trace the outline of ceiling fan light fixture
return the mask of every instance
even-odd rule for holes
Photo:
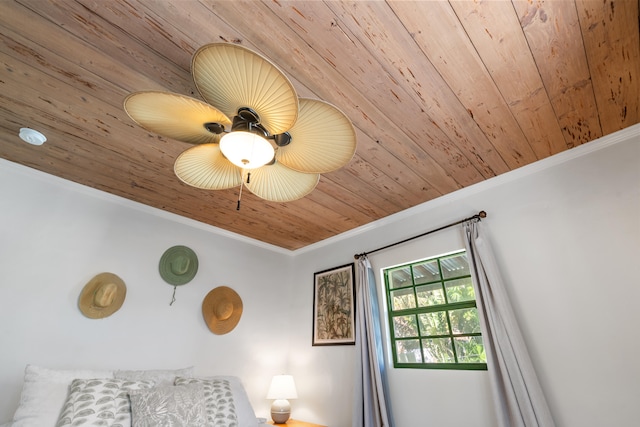
[[[202,47],[194,54],[191,69],[195,85],[204,101],[182,95],[155,91],[137,92],[125,97],[124,108],[134,122],[149,131],[195,145],[179,155],[174,164],[174,172],[179,179],[189,186],[207,190],[223,190],[240,186],[238,209],[243,187],[261,199],[279,203],[297,200],[312,192],[320,180],[320,174],[334,171],[346,165],[354,156],[356,148],[356,134],[351,121],[336,107],[323,101],[299,98],[291,82],[280,69],[264,57],[242,46],[232,43],[212,43]]]
[[[225,157],[232,163],[237,166],[244,169],[254,169],[265,165],[273,160],[275,152],[273,147],[269,141],[254,132],[234,131],[223,136],[220,141],[220,149]]]

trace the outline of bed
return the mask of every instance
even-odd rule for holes
[[[13,421],[0,427],[53,427],[90,426],[113,427],[207,427],[211,426],[230,427],[251,427],[266,426],[265,419],[257,419],[240,378],[233,376],[194,377],[192,368],[169,370],[57,370],[34,365],[27,365],[19,405],[13,416]]]

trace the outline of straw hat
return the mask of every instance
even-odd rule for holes
[[[126,294],[126,286],[122,279],[116,275],[111,273],[102,273],[97,275],[86,284],[80,295],[78,305],[80,310],[86,317],[94,319],[99,319],[107,317],[116,312],[123,304]]]
[[[206,296],[203,301],[202,307],[204,320],[213,334],[222,335],[227,333],[235,328],[239,321],[243,310],[243,304],[239,295],[231,288],[224,286],[220,286],[210,291]]]
[[[183,285],[191,281],[196,275],[198,268],[198,258],[194,251],[185,246],[175,246],[166,250],[160,259],[159,270],[161,277],[168,283],[172,285]]]

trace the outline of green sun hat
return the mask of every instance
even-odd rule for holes
[[[194,251],[185,246],[178,245],[170,248],[165,251],[160,260],[159,267],[159,271],[162,278],[168,283],[175,286],[183,285],[191,281],[196,275],[198,268],[198,258]]]

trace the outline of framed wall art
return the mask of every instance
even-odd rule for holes
[[[314,273],[313,335],[312,345],[355,345],[355,278],[354,263]]]

